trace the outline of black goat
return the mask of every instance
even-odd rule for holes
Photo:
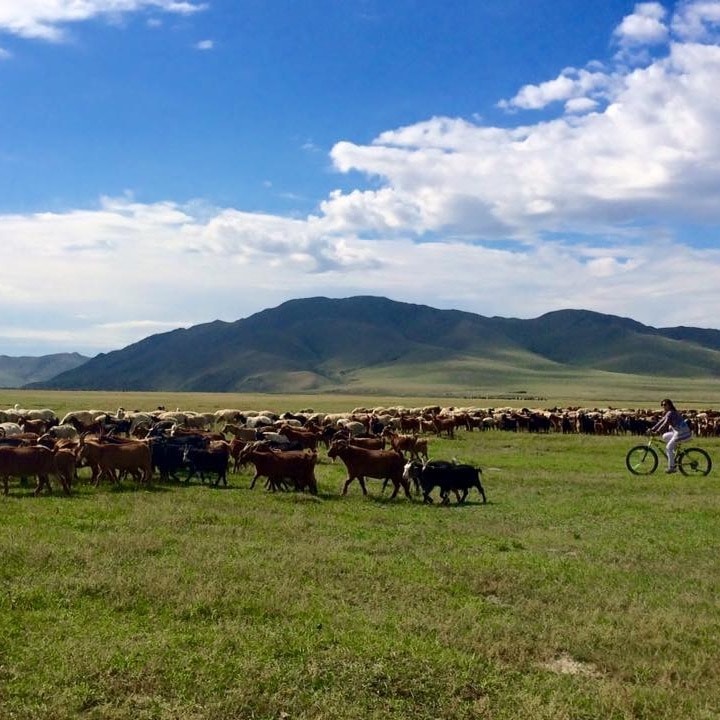
[[[217,486],[222,482],[227,487],[227,472],[230,453],[228,444],[224,443],[222,446],[213,448],[205,449],[188,446],[184,449],[183,459],[188,470],[187,483],[194,475],[198,474],[204,483],[206,473],[215,474],[216,478],[214,485]]]
[[[485,492],[480,479],[482,474],[482,470],[471,465],[439,460],[433,460],[423,464],[417,461],[411,461],[405,464],[404,475],[407,480],[411,480],[423,491],[423,502],[432,503],[431,491],[437,486],[440,490],[443,505],[449,504],[449,493],[454,491],[458,503],[464,503],[471,488],[476,488],[481,495],[483,503],[487,502]]]

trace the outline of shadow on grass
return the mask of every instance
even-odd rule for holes
[[[423,503],[422,496],[414,494],[409,499],[401,492],[394,498],[390,498],[390,491],[383,493],[381,489],[371,488],[366,496],[357,488],[350,488],[347,495],[342,495],[342,486],[336,491],[322,489],[315,495],[295,490],[280,490],[272,491],[258,484],[252,489],[249,482],[243,483],[231,483],[227,485],[216,485],[212,483],[175,481],[171,480],[165,483],[157,482],[145,485],[124,482],[114,485],[102,483],[97,487],[81,482],[74,485],[70,495],[65,494],[57,484],[53,485],[51,492],[43,490],[36,496],[33,485],[18,485],[11,487],[8,497],[20,499],[53,497],[75,502],[89,500],[99,494],[126,494],[139,493],[160,494],[199,488],[220,492],[240,492],[259,493],[267,497],[291,497],[306,501],[337,502],[348,502],[358,499],[388,507],[410,503],[415,506],[425,504],[429,507],[472,507],[485,505],[479,500],[468,499],[463,503],[458,503],[453,499],[448,505],[444,505],[436,498],[433,503]],[[490,505],[495,504],[490,500],[485,504]]]
[[[418,498],[418,502],[425,505],[430,508],[441,508],[445,509],[450,508],[462,508],[485,507],[497,504],[491,500],[484,502],[480,499],[471,499],[469,498],[462,502],[459,502],[452,498],[449,503],[444,504],[438,499],[434,498],[432,503],[423,503],[422,498]]]
[[[80,491],[76,485],[72,487],[70,493],[65,493],[59,485],[53,485],[50,491],[43,489],[36,495],[34,487],[15,486],[14,491],[12,486],[7,497],[19,499],[34,498],[32,499],[52,498],[70,501],[78,501],[90,499],[99,494],[119,494],[144,492],[154,494],[170,492],[172,488],[156,485],[134,485],[122,484],[101,486],[96,488],[90,485],[83,485]]]

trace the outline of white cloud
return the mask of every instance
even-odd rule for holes
[[[575,113],[579,114],[583,114],[597,109],[599,104],[598,101],[591,98],[583,97],[575,97],[567,100],[565,104],[565,109],[566,113],[571,114]]]
[[[381,133],[368,145],[339,140],[330,155],[340,173],[359,172],[368,185],[330,193],[307,218],[293,218],[171,202],[143,203],[130,196],[101,199],[96,208],[27,215],[0,215],[0,244],[4,252],[0,303],[14,310],[0,331],[3,348],[19,347],[23,337],[40,353],[64,349],[91,352],[119,348],[148,334],[216,319],[234,320],[296,296],[370,294],[491,315],[531,317],[562,307],[577,307],[626,316],[657,326],[681,324],[718,327],[720,249],[695,247],[687,226],[694,225],[712,233],[720,226],[720,150],[716,130],[720,122],[720,95],[708,91],[720,82],[720,47],[711,36],[720,2],[685,3],[668,19],[656,3],[640,4],[615,38],[639,48],[661,37],[640,19],[666,23],[672,30],[662,54],[638,64],[589,62],[584,69],[567,68],[549,82],[523,88],[503,106],[514,111],[555,108],[557,116],[511,127],[493,127],[459,118],[437,117]]]
[[[567,68],[555,79],[536,85],[525,85],[512,99],[500,101],[497,106],[507,109],[541,109],[554,102],[572,101],[585,100],[596,104],[592,96],[607,98],[615,81],[612,75],[599,71],[579,70],[572,68]]]
[[[720,149],[715,130],[720,122],[720,95],[707,91],[720,82],[720,47],[716,44],[685,43],[674,40],[665,53],[641,67],[617,66],[603,73],[594,62],[587,70],[565,69],[556,80],[524,88],[504,106],[518,109],[541,108],[553,101],[565,101],[565,114],[530,125],[503,128],[483,126],[455,118],[435,118],[381,134],[371,145],[363,146],[344,141],[337,143],[330,154],[340,172],[357,171],[372,179],[376,189],[333,194],[321,207],[332,227],[376,232],[460,233],[485,240],[530,239],[546,232],[615,232],[619,223],[643,222],[648,216],[669,223],[720,222],[715,190],[720,184]],[[660,13],[654,4],[637,6],[647,15]],[[685,18],[691,16],[689,7],[684,7]]]
[[[0,31],[28,38],[34,38],[52,41],[61,41],[64,36],[64,25],[89,20],[96,17],[113,17],[123,14],[147,10],[156,10],[162,12],[181,14],[191,14],[207,7],[202,3],[178,0],[3,0],[0,3]]]
[[[667,13],[663,6],[656,2],[637,3],[634,12],[623,19],[614,32],[614,38],[621,48],[615,57],[616,67],[609,69],[597,61],[590,61],[584,69],[565,68],[557,78],[535,85],[531,84],[523,86],[513,98],[499,101],[498,106],[508,110],[542,109],[554,102],[566,102],[565,109],[572,114],[596,109],[600,101],[612,101],[617,92],[622,92],[622,77],[627,71],[627,67],[645,64],[651,61],[647,48],[667,43],[669,36],[668,28],[664,21]]]
[[[716,42],[720,34],[720,3],[716,0],[702,0],[694,2],[680,2],[672,21],[672,30],[681,40],[689,42]]]
[[[666,10],[660,3],[654,2],[637,3],[633,13],[625,17],[615,31],[615,37],[621,45],[657,44],[665,42],[668,36],[668,29],[664,22],[666,15]]]
[[[197,42],[194,47],[199,50],[204,51],[208,51],[214,49],[214,41],[210,39],[208,39]]]
[[[294,286],[298,276],[305,277],[309,289],[318,273],[342,273],[365,272],[382,265],[371,248],[355,245],[350,237],[328,235],[320,222],[294,220],[227,209],[201,213],[170,203],[140,204],[128,198],[104,198],[96,210],[0,216],[0,240],[6,259],[6,278],[0,286],[0,302],[29,310],[42,307],[48,297],[53,297],[54,308],[74,316],[97,313],[98,324],[102,307],[103,325],[145,318],[156,308],[177,318],[176,309],[181,307],[189,320],[200,323],[217,309],[213,301],[219,294],[230,312],[237,312],[238,287],[245,280],[249,289],[264,285],[264,277],[269,288]]]
[[[1,47],[0,48],[0,61],[2,60],[6,60],[12,57],[12,54],[7,50]]]
[[[0,216],[0,242],[5,250],[4,280],[0,286],[0,303],[12,308],[17,324],[0,327],[3,348],[11,354],[41,354],[65,349],[92,353],[119,348],[153,334],[218,318],[231,321],[295,297],[370,294],[489,315],[532,317],[560,307],[580,307],[627,316],[655,325],[692,324],[716,326],[720,250],[694,250],[667,239],[658,241],[655,229],[607,242],[560,240],[498,248],[453,238],[418,244],[413,234],[387,234],[370,239],[333,227],[325,216],[295,220],[223,209],[200,213],[172,203],[141,204],[125,198],[104,199],[97,209],[54,214]],[[51,317],[53,326],[42,324]]]

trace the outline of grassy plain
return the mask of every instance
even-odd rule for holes
[[[318,497],[250,490],[250,470],[231,476],[229,489],[156,484],[146,489],[78,486],[70,499],[57,494],[38,498],[15,482],[8,498],[0,498],[0,718],[49,720],[57,718],[182,720],[408,718],[697,719],[720,718],[720,577],[717,571],[720,507],[718,468],[701,480],[678,476],[630,477],[623,459],[634,438],[463,432],[455,440],[430,439],[431,456],[473,462],[483,467],[487,506],[474,494],[466,506],[438,507],[381,495],[378,482],[370,481],[370,497],[363,497],[356,484],[340,498],[344,469],[321,454]],[[114,394],[32,396],[0,394],[0,404],[58,408],[177,405],[166,397],[133,395],[129,403]],[[240,405],[296,409],[328,402],[328,410],[368,404],[367,398],[302,398],[259,397]],[[183,397],[182,407],[235,406],[234,398]],[[720,439],[700,442],[720,463]],[[428,404],[429,398],[403,399],[404,405]]]
[[[549,407],[575,405],[590,407],[658,407],[661,397],[671,396],[679,407],[720,408],[720,378],[668,378],[566,369],[556,375],[501,371],[498,365],[496,374],[487,374],[487,385],[463,388],[461,367],[445,367],[445,377],[434,385],[432,372],[426,368],[427,375],[409,377],[405,366],[400,377],[392,377],[392,368],[378,369],[378,386],[395,388],[394,393],[372,392],[373,382],[371,374],[367,375],[362,388],[344,393],[299,393],[295,394],[148,392],[95,392],[0,389],[0,409],[17,405],[27,409],[49,407],[59,414],[77,409],[101,409],[113,412],[118,408],[152,410],[162,405],[169,410],[213,411],[222,408],[236,408],[252,410],[298,411],[309,408],[323,412],[346,411],[358,407],[401,406],[414,407],[432,404],[460,406],[498,407],[505,406]]]

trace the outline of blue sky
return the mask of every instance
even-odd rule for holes
[[[154,333],[214,320],[234,320],[296,297],[368,294],[489,315],[530,318],[562,307],[584,308],[633,318],[650,325],[720,327],[720,202],[720,93],[720,0],[661,3],[493,0],[444,3],[427,0],[208,1],[178,0],[0,0],[0,302],[0,355],[34,355],[73,350],[89,354],[116,349]]]

